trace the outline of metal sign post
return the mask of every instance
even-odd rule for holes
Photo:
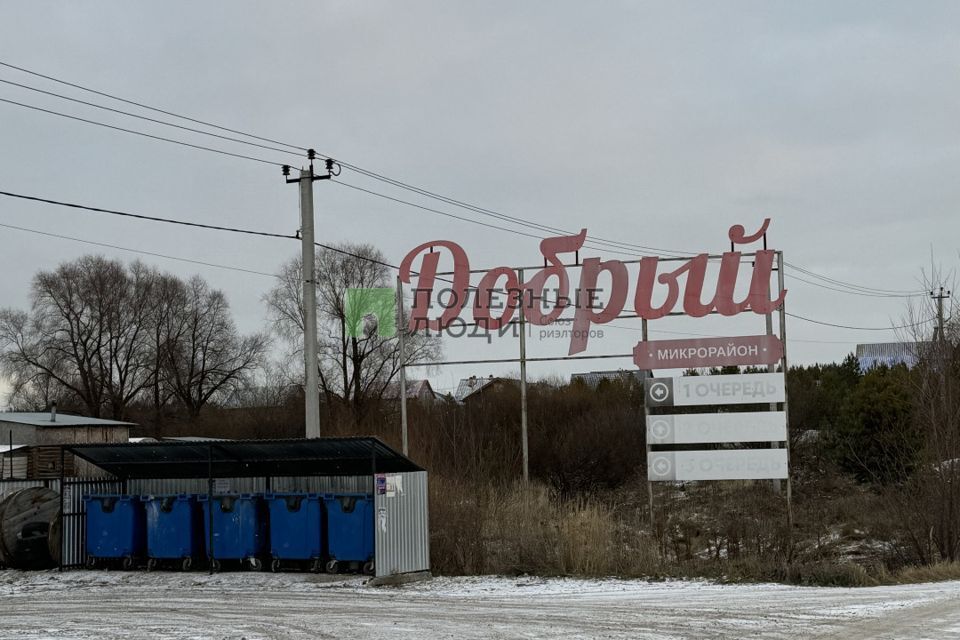
[[[402,452],[405,457],[409,454],[408,437],[406,380],[406,356],[404,334],[407,329],[405,321],[402,284],[399,275],[396,280],[397,294],[397,306],[399,317],[397,322],[399,347],[399,392],[401,401],[401,428]]]
[[[523,483],[529,483],[529,463],[527,395],[526,354],[526,330],[525,315],[523,305],[519,304],[519,325],[520,375],[521,413],[522,464],[523,468]],[[524,283],[524,269],[518,269],[518,282]]]
[[[648,473],[647,485],[649,518],[652,536],[654,533],[654,507],[653,484],[649,477]],[[648,320],[644,318],[642,321],[642,331],[641,335],[644,343],[649,343],[648,328]],[[649,465],[650,454],[652,449],[650,439],[646,438],[645,444],[647,460]],[[645,400],[643,404],[644,410],[645,422],[649,420],[650,412]],[[649,374],[653,375],[652,369]]]
[[[787,432],[785,440],[785,448],[787,453],[788,469],[786,480],[786,494],[788,537],[788,563],[792,561],[793,547],[793,525],[792,492],[791,481],[789,471],[789,455],[790,449],[789,426],[789,411],[785,387],[785,396],[783,405],[785,418],[787,426]],[[780,338],[784,346],[781,361],[781,367],[784,377],[788,372],[788,366],[786,346],[786,315],[784,302],[779,308]],[[777,266],[778,288],[781,295],[784,291],[784,260],[782,251],[777,251]]]

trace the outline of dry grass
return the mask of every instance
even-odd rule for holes
[[[443,574],[520,574],[600,576],[654,576],[660,573],[660,562],[653,539],[630,523],[621,522],[610,507],[595,499],[558,500],[543,485],[487,487],[450,482],[437,478],[431,481],[432,505],[432,546],[434,571]]]
[[[943,562],[940,563],[922,566],[916,566],[906,567],[897,572],[894,577],[895,582],[903,584],[912,583],[935,582],[953,580],[960,580],[960,562]]]
[[[854,587],[960,579],[960,562],[913,566],[911,561],[895,554],[896,546],[887,543],[873,522],[878,517],[882,497],[843,486],[834,491],[821,490],[815,500],[798,506],[793,548],[788,562],[782,497],[762,486],[745,484],[691,486],[671,497],[660,491],[657,500],[660,506],[656,531],[651,535],[646,513],[646,501],[638,487],[564,500],[553,489],[538,483],[502,485],[455,481],[434,475],[431,479],[431,547],[433,571],[446,575],[502,574],[506,575],[660,577],[706,578],[727,582],[773,581],[807,585]]]

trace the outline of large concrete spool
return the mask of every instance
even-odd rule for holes
[[[60,497],[58,493],[50,489],[42,487],[33,487],[16,491],[4,497],[0,502],[0,564],[17,569],[39,569],[52,568],[58,564],[60,556],[60,538],[59,515]]]

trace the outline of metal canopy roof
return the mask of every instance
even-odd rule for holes
[[[122,443],[118,444],[86,444],[65,446],[66,450],[119,478],[187,478],[228,477],[307,476],[354,476],[384,473],[419,471],[423,469],[376,438],[369,437],[306,439]]]

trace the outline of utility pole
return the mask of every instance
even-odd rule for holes
[[[308,149],[308,158],[310,162],[309,169],[301,169],[299,178],[289,178],[291,168],[284,164],[283,171],[287,183],[298,183],[300,194],[300,212],[301,224],[300,235],[302,246],[302,277],[304,316],[305,414],[305,437],[317,439],[320,435],[318,361],[315,257],[313,194],[313,182],[317,180],[330,179],[333,175],[333,159],[326,159],[326,175],[315,175],[313,163],[317,153],[312,149]]]
[[[934,291],[930,291],[931,298],[937,300],[937,313],[938,327],[934,336],[934,341],[941,341],[945,340],[945,334],[943,308],[943,301],[951,297],[951,291],[946,291],[942,285],[939,289],[939,295]]]
[[[529,457],[528,434],[527,390],[526,355],[526,323],[522,298],[518,307],[519,319],[520,373],[521,411],[522,470],[524,484],[529,484]],[[522,286],[524,282],[524,269],[518,269],[518,281]]]

